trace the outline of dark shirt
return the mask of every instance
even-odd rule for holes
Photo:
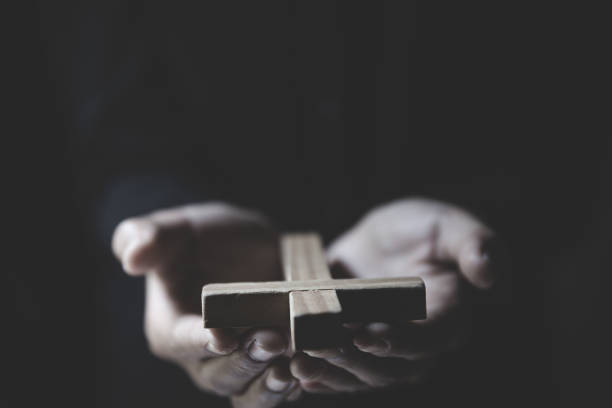
[[[591,198],[602,186],[600,163],[607,154],[605,139],[582,140],[580,145],[557,137],[547,121],[563,121],[567,127],[578,129],[578,120],[556,117],[554,110],[538,99],[547,90],[538,88],[513,53],[512,42],[505,42],[496,21],[479,21],[454,9],[441,10],[434,27],[417,20],[414,4],[339,2],[291,2],[278,4],[214,2],[192,6],[143,2],[114,2],[78,9],[72,58],[70,109],[76,128],[80,194],[85,201],[86,216],[106,252],[113,229],[121,219],[156,209],[194,201],[221,200],[261,210],[283,229],[318,229],[328,242],[357,221],[369,208],[401,197],[426,196],[465,207],[487,221],[504,238],[515,258],[513,300],[475,309],[476,335],[468,350],[450,357],[429,385],[354,397],[322,397],[320,404],[355,406],[426,404],[433,406],[454,401],[479,406],[514,404],[528,394],[532,400],[547,403],[556,398],[550,347],[554,322],[549,281],[555,255],[571,249],[581,229],[596,222],[601,203]],[[149,357],[142,332],[142,283],[128,280],[108,258],[100,272],[98,319],[101,330],[97,363],[97,393],[103,407],[180,403],[191,407],[213,398],[197,392],[179,370]],[[494,398],[514,394],[506,402]],[[567,214],[585,214],[569,220]],[[518,333],[530,333],[528,341]]]

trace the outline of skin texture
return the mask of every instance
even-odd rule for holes
[[[391,326],[383,323],[373,323],[353,326],[355,333],[352,346],[333,350],[305,351],[304,355],[295,357],[290,366],[292,374],[299,379],[303,390],[316,393],[350,392],[387,387],[404,383],[415,384],[426,379],[442,353],[459,348],[467,339],[470,326],[468,287],[473,286],[484,290],[491,287],[503,268],[497,260],[500,252],[494,232],[465,211],[449,205],[424,199],[412,199],[394,202],[372,210],[354,227],[336,240],[329,249],[329,257],[337,277],[371,278],[380,277],[419,276],[425,281],[428,319]]]
[[[354,333],[353,345],[338,349],[300,352],[293,356],[288,353],[288,335],[283,328],[255,328],[241,332],[225,329],[203,329],[199,299],[202,284],[215,282],[282,280],[278,251],[278,234],[264,217],[254,212],[220,203],[184,206],[160,211],[123,221],[116,229],[112,244],[114,252],[128,274],[146,277],[145,331],[152,352],[157,356],[180,365],[200,389],[229,397],[235,407],[274,407],[285,401],[299,399],[301,392],[322,393],[355,392],[423,381],[434,367],[441,353],[458,348],[465,340],[469,329],[467,285],[485,289],[492,285],[501,269],[492,249],[497,244],[493,232],[468,213],[446,204],[422,199],[408,199],[394,202],[372,210],[361,221],[332,244],[328,253],[335,277],[364,277],[419,276],[424,279],[427,290],[427,320],[390,326],[382,323],[354,324],[350,326]]]

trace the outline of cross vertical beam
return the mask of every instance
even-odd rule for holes
[[[344,336],[344,331],[341,325],[341,318],[342,308],[335,289],[325,289],[327,290],[295,291],[289,293],[289,301],[291,340],[291,350],[297,350],[309,347],[320,348],[327,346],[331,347],[341,341]],[[328,268],[322,243],[318,235],[313,233],[297,233],[284,235],[281,240],[281,253],[284,272],[286,281],[331,280],[331,274]]]

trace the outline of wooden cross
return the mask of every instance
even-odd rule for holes
[[[317,349],[340,346],[348,340],[349,333],[342,323],[371,322],[392,322],[422,319],[426,318],[424,282],[419,278],[413,277],[370,279],[332,279],[319,236],[313,233],[295,233],[282,236],[280,245],[285,281],[226,283],[205,285],[202,290],[202,303],[204,324],[205,328],[251,327],[270,326],[289,326],[291,333],[292,350]]]

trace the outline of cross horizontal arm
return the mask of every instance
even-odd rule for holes
[[[272,326],[289,326],[289,293],[294,291],[335,290],[342,307],[341,320],[345,322],[388,322],[424,319],[426,315],[425,306],[425,287],[421,278],[409,277],[405,278],[353,279],[298,281],[252,282],[213,284],[204,286],[202,293],[204,328]]]

